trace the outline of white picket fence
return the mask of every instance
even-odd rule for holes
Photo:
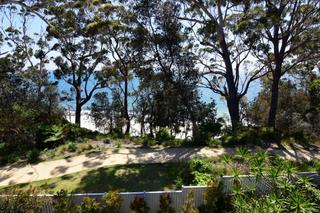
[[[195,206],[199,206],[205,203],[204,194],[208,187],[206,186],[183,186],[181,190],[175,191],[162,191],[140,192],[123,192],[119,193],[123,200],[121,206],[121,213],[130,213],[130,204],[134,199],[136,197],[143,197],[145,201],[150,209],[150,213],[155,213],[159,210],[160,198],[161,194],[169,194],[172,201],[171,207],[174,207],[177,213],[180,212],[182,206],[187,196],[191,190],[194,191]],[[262,179],[257,180],[254,176],[250,175],[241,175],[239,177],[243,186],[245,190],[251,187],[257,187],[258,190],[262,192],[269,192],[270,186],[266,180]],[[231,194],[232,188],[235,178],[232,176],[223,176],[221,179],[223,188],[222,189],[224,194]],[[90,193],[86,194],[72,194],[74,204],[80,204],[84,197],[90,197],[98,199],[96,200],[101,200],[104,193]],[[319,186],[320,182],[318,174],[315,172],[302,172],[297,175],[308,176],[315,180],[317,185]],[[46,206],[44,206],[43,211],[45,213],[53,213],[53,211],[51,203],[51,199],[48,199]],[[50,197],[53,195],[37,195],[40,196]]]

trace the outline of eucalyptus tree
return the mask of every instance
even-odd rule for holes
[[[90,25],[94,22],[91,11],[85,7],[84,2],[71,0],[69,1],[58,2],[51,4],[48,8],[49,14],[51,17],[49,21],[50,24],[47,29],[49,36],[54,38],[56,41],[52,48],[60,54],[54,59],[57,69],[53,72],[57,79],[62,80],[71,86],[72,91],[75,95],[75,122],[80,126],[81,116],[81,111],[83,106],[90,101],[95,91],[106,87],[107,85],[108,78],[112,72],[112,68],[108,59],[107,54],[108,53],[104,37],[100,33],[90,30]]]
[[[23,8],[11,8],[6,11],[8,20],[4,21],[1,27],[1,31],[3,35],[6,52],[0,59],[0,115],[1,119],[0,124],[0,139],[11,146],[20,147],[20,143],[24,146],[28,146],[39,141],[38,130],[45,125],[56,123],[62,121],[62,113],[59,107],[59,97],[55,82],[50,81],[49,73],[46,67],[49,61],[49,54],[51,48],[47,39],[43,35],[31,34],[28,30],[27,25],[28,19],[34,17]],[[22,24],[18,23],[22,17]]]
[[[239,107],[240,99],[247,94],[251,82],[266,74],[263,66],[256,66],[255,64],[247,65],[248,61],[252,60],[251,55],[251,46],[246,46],[243,41],[248,39],[246,34],[242,34],[238,32],[238,28],[239,22],[247,6],[246,2],[229,0],[225,1],[215,0],[211,1],[193,0],[184,0],[179,2],[183,10],[178,17],[187,26],[194,39],[192,43],[198,54],[199,65],[201,69],[200,73],[202,76],[205,87],[225,98],[227,105],[233,129],[235,129],[240,123],[240,116]]]
[[[271,73],[269,77],[271,80],[271,95],[268,122],[268,127],[275,127],[279,95],[279,85],[283,76],[298,68],[299,65],[307,63],[319,59],[319,33],[320,2],[316,0],[310,0],[306,1],[302,0],[265,0],[258,1],[251,5],[245,13],[240,23],[241,32],[250,35],[251,39],[247,41],[247,44],[254,47],[253,50],[255,56],[260,62],[266,66]]]
[[[132,15],[126,6],[121,1],[103,2],[95,2],[94,4],[97,8],[95,18],[95,22],[90,25],[90,30],[101,32],[103,35],[110,53],[112,66],[114,71],[113,74],[113,83],[117,84],[123,96],[123,101],[122,116],[125,120],[126,126],[125,134],[129,134],[130,130],[130,123],[131,117],[129,114],[129,99],[131,95],[131,91],[130,84],[135,75],[135,68],[138,66],[134,56],[138,54],[136,49],[132,48],[132,32],[136,29],[136,24],[132,20]],[[107,28],[104,26],[111,21],[112,19],[112,26]]]
[[[44,110],[45,105],[47,108],[47,113],[50,114],[53,107],[52,104],[56,105],[58,98],[56,87],[56,83],[49,80],[49,72],[46,67],[48,65],[50,57],[49,55],[51,51],[50,40],[45,37],[45,32],[41,32],[41,28],[38,32],[29,32],[28,26],[34,17],[34,14],[30,13],[24,8],[17,8],[13,7],[5,11],[5,23],[1,28],[4,38],[7,52],[5,57],[15,64],[15,74],[17,78],[20,78],[23,83],[22,87],[24,87],[27,92],[24,97],[30,108],[37,108],[40,110]],[[21,18],[21,23],[19,22]]]
[[[191,119],[191,114],[194,106],[193,102],[197,94],[198,72],[195,66],[195,58],[191,50],[186,42],[189,37],[183,31],[183,26],[176,17],[180,12],[179,6],[173,1],[132,1],[132,12],[136,14],[135,21],[139,26],[134,32],[134,38],[133,47],[139,50],[139,55],[135,56],[139,60],[141,65],[138,69],[138,75],[141,80],[141,90],[144,87],[149,87],[151,91],[152,103],[152,120],[154,126],[163,127],[167,127],[176,132],[179,131],[179,126],[183,125],[187,119]]]

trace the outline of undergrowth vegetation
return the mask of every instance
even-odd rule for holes
[[[304,173],[299,173],[299,171],[320,171],[320,161],[302,163],[283,160],[277,157],[269,155],[263,151],[259,151],[253,154],[244,148],[239,148],[233,156],[227,155],[220,159],[215,160],[201,159],[195,159],[181,165],[178,170],[185,168],[183,176],[180,172],[180,176],[183,185],[207,185],[208,187],[204,195],[205,202],[200,206],[196,206],[194,202],[194,193],[192,189],[186,198],[181,208],[181,212],[199,212],[203,213],[222,212],[257,212],[261,213],[278,212],[307,212],[314,213],[319,212],[320,198],[319,181]],[[98,201],[92,197],[84,198],[82,202],[76,206],[72,201],[72,195],[62,190],[57,193],[53,198],[53,203],[54,209],[59,212],[71,212],[70,209],[74,209],[78,212],[106,212],[115,213],[120,211],[123,200],[116,191],[110,191],[103,196],[102,201]],[[15,199],[10,200],[6,197],[0,197],[0,208],[5,209],[4,206],[16,210],[20,206],[15,206],[16,202],[20,202],[24,209],[30,209],[32,205],[36,205],[40,208],[44,205],[45,199],[36,200],[28,194],[37,192],[28,190],[23,191],[11,190],[11,194],[16,194]],[[149,204],[141,197],[136,197],[130,204],[131,212],[148,212],[150,209]],[[165,194],[160,197],[160,212],[176,212],[172,206],[172,200],[169,194]],[[243,173],[249,175],[244,177]],[[177,165],[172,167],[177,169]],[[230,175],[225,177],[222,175]]]

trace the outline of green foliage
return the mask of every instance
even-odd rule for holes
[[[112,129],[112,133],[110,133],[110,137],[113,139],[119,139],[124,138],[125,135],[124,134],[122,130],[122,128],[118,127],[120,128],[114,128]]]
[[[8,145],[5,143],[0,143],[0,156],[6,155],[4,154],[7,153],[8,149]]]
[[[145,198],[139,197],[135,197],[133,201],[130,204],[131,213],[147,213],[151,210],[150,209],[147,205],[147,204],[144,199]]]
[[[206,186],[211,180],[212,178],[212,174],[197,172],[198,171],[194,171],[193,173],[192,171],[193,179],[193,184],[202,186]]]
[[[5,213],[23,213],[28,212],[37,213],[41,213],[45,202],[45,198],[41,198],[36,196],[30,196],[37,193],[33,190],[26,190],[24,191],[13,191],[9,193],[6,193],[6,195],[0,197],[0,212]]]
[[[210,160],[206,159],[191,159],[193,160],[189,161],[189,167],[191,172],[192,178],[192,184],[199,185],[206,185],[211,181],[213,173],[213,168],[212,163]]]
[[[280,134],[272,129],[263,127],[264,128],[246,128],[242,127],[236,132],[228,132],[228,131],[223,134],[221,138],[222,144],[229,145],[261,145],[264,143],[277,142],[280,138]]]
[[[69,152],[76,152],[77,148],[77,145],[74,143],[69,143],[67,149]]]
[[[72,201],[72,196],[69,195],[66,190],[62,190],[58,192],[53,196],[53,200],[52,205],[55,212],[64,213],[69,213],[70,210],[75,208],[74,204]]]
[[[153,138],[148,135],[146,136],[145,136],[142,138],[143,142],[142,141],[143,146],[151,146],[149,147],[154,146],[157,144],[157,141]]]
[[[185,199],[183,206],[182,204],[181,211],[179,212],[184,213],[199,213],[199,212],[195,205],[194,194],[194,190],[191,190],[188,194],[186,200]]]
[[[172,207],[171,206],[172,200],[169,194],[164,194],[160,195],[160,203],[159,208],[161,209],[157,212],[160,213],[174,213],[176,212],[174,208]]]
[[[65,126],[58,125],[55,125],[51,126],[46,126],[42,128],[40,128],[40,134],[42,134],[45,139],[43,141],[44,143],[57,142],[58,142],[64,139],[65,138],[67,134]]]
[[[196,158],[187,162],[186,166],[185,167],[185,171],[183,175],[182,176],[178,176],[175,181],[176,183],[177,188],[179,188],[183,185],[187,185],[191,184],[196,185],[207,185],[211,180],[213,176],[213,167],[212,163],[209,159],[203,158]]]
[[[77,211],[80,213],[97,213],[101,212],[101,205],[95,198],[85,197],[84,196],[82,203],[78,206],[77,207]]]
[[[120,213],[120,211],[121,205],[123,200],[117,191],[110,191],[104,195],[102,199],[104,200],[106,206],[105,207],[105,212],[108,213]]]
[[[233,192],[231,200],[231,204],[236,212],[319,212],[320,197],[319,196],[320,190],[315,187],[306,177],[301,176],[297,176],[295,167],[291,163],[271,158],[264,152],[261,151],[247,159],[248,166],[257,181],[253,187],[245,189],[240,177],[235,177],[235,182],[233,188]],[[261,177],[268,183],[265,185],[270,187],[266,189],[258,187],[260,183]]]
[[[155,138],[158,143],[161,144],[166,144],[170,142],[172,140],[174,140],[174,136],[171,136],[168,129],[166,128],[161,128],[156,134],[156,138]]]
[[[207,120],[209,121],[204,121],[200,123],[199,129],[194,137],[195,143],[199,145],[219,145],[219,141],[215,140],[214,137],[221,133],[221,129],[222,125],[220,122],[216,122],[215,120]]]
[[[228,205],[227,200],[228,199],[224,194],[222,190],[222,184],[219,178],[214,178],[216,179],[212,179],[208,185],[208,189],[206,191],[204,195],[205,203],[201,206],[199,208],[199,212],[204,213],[223,212],[227,211],[226,210]]]
[[[33,163],[37,162],[39,160],[40,152],[38,149],[35,148],[30,151],[29,152],[27,155],[27,158],[28,162]]]
[[[196,171],[202,173],[212,173],[212,169],[213,169],[212,163],[209,159],[205,158],[196,158],[189,161],[189,166],[192,171]]]
[[[51,146],[63,143],[67,141],[81,141],[86,138],[95,138],[98,134],[99,133],[83,128],[82,128],[75,124],[67,123],[62,124],[46,125],[41,125],[39,126],[38,135],[39,141],[47,145],[44,146]]]

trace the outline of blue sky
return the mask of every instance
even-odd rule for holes
[[[208,102],[209,102],[213,99],[215,100],[217,108],[218,116],[222,116],[224,117],[228,115],[228,112],[225,101],[218,95],[213,93],[211,90],[202,88],[201,87],[200,91],[203,101]],[[46,25],[40,18],[36,17],[29,20],[28,25],[28,34],[31,35],[35,33],[43,32],[46,29]],[[252,100],[258,93],[260,89],[259,82],[253,82],[250,87],[247,96],[246,96],[248,100]],[[3,13],[1,16],[0,14],[0,19],[2,26],[9,26],[10,24],[8,17],[6,17]],[[60,81],[58,85],[59,85],[59,90],[61,91],[63,90],[70,91],[70,86],[62,81]],[[13,16],[14,23],[12,23],[16,26],[21,26],[21,18],[17,16]],[[51,61],[48,65],[48,70],[52,70],[55,69],[54,63]],[[1,48],[0,52],[4,52],[9,50],[11,49],[7,46],[5,45]],[[90,101],[89,103],[84,107],[89,107],[90,105]],[[52,53],[52,55],[56,55],[58,53]],[[68,103],[68,105],[73,105],[72,103]],[[63,104],[66,105],[66,103]]]

